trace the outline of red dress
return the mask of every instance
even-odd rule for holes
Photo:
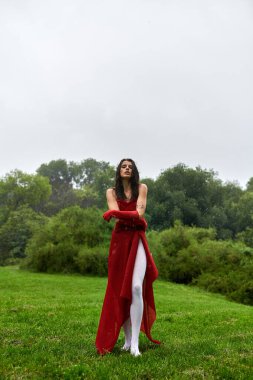
[[[158,271],[148,247],[143,224],[137,219],[121,220],[117,222],[113,231],[109,252],[108,261],[108,282],[96,338],[96,347],[99,354],[104,354],[111,351],[116,343],[123,323],[129,318],[132,295],[132,276],[138,247],[139,239],[141,239],[146,253],[147,262],[147,266],[143,284],[143,303],[144,305],[141,329],[152,342],[160,345],[159,341],[152,339],[151,334],[151,328],[156,318],[156,312],[152,284],[158,275]],[[124,200],[116,200],[121,211],[131,211],[136,210],[136,200],[128,202]]]

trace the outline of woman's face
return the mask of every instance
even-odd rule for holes
[[[131,178],[133,169],[133,165],[132,165],[131,161],[128,161],[126,160],[122,162],[120,170],[120,174],[121,178]]]

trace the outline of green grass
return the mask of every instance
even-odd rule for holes
[[[0,268],[0,379],[148,379],[253,379],[253,308],[227,301],[222,296],[206,293],[198,289],[157,281],[154,287],[157,311],[157,319],[153,328],[153,337],[159,339],[164,343],[160,346],[153,345],[141,332],[140,341],[141,357],[135,358],[128,353],[119,351],[124,342],[122,334],[113,352],[103,357],[98,356],[94,346],[95,336],[106,284],[106,278],[85,277],[74,275],[54,275],[31,273],[12,267]]]

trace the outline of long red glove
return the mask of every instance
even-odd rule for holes
[[[138,211],[126,211],[112,210],[108,210],[103,214],[103,218],[107,221],[109,222],[112,217],[114,217],[120,219],[139,219],[139,215]]]

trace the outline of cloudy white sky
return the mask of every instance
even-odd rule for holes
[[[137,162],[141,175],[156,178],[162,170],[181,162],[191,167],[199,165],[203,168],[214,169],[222,180],[238,180],[243,187],[253,174],[253,2],[248,0],[45,0],[0,0],[0,176],[15,168],[32,173],[43,163],[60,158],[77,161],[90,157],[116,165],[122,157],[132,157]]]

